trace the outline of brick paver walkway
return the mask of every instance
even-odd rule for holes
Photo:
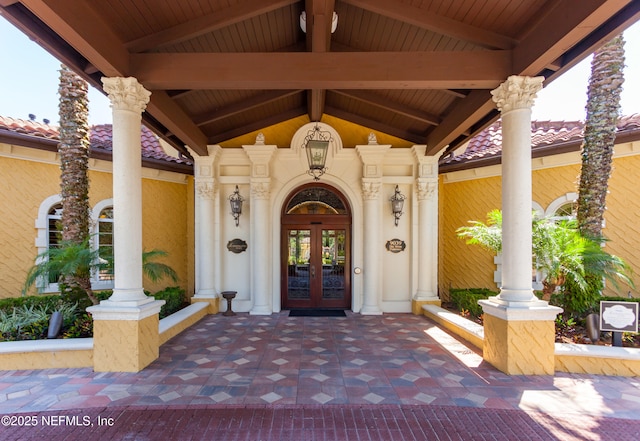
[[[90,369],[56,369],[36,371],[0,371],[0,413],[3,419],[0,439],[76,439],[96,435],[95,439],[258,440],[413,440],[432,439],[529,440],[565,439],[622,441],[640,439],[640,378],[628,378],[562,374],[551,376],[506,376],[483,362],[481,356],[424,318],[403,313],[369,317],[351,313],[345,318],[292,318],[285,312],[268,316],[209,316],[161,347],[160,358],[140,373],[95,373]]]

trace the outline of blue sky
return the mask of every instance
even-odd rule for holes
[[[4,18],[0,17],[0,42],[2,42],[3,67],[0,71],[0,115],[24,119],[28,119],[28,114],[34,114],[39,121],[46,118],[56,125],[58,120],[58,99],[57,92],[60,63],[43,49],[7,22]],[[538,94],[533,111],[533,119],[544,120],[584,120],[585,114],[586,94],[590,69],[590,57],[546,87]],[[640,113],[640,21],[625,32],[626,46],[626,57],[625,80],[622,97],[622,114]],[[107,97],[92,88],[89,93],[90,107],[90,124],[111,123],[111,111]]]

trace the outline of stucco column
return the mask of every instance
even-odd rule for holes
[[[539,300],[533,293],[532,284],[532,219],[531,116],[531,108],[537,92],[541,89],[543,78],[512,76],[491,93],[502,115],[502,209],[503,213],[502,234],[503,253],[502,288],[498,296],[479,302],[483,308],[485,335],[483,355],[486,360],[504,372],[511,374],[553,374],[555,365],[554,352],[554,319],[561,309]]]
[[[216,314],[219,310],[219,295],[216,288],[216,267],[218,263],[215,257],[218,243],[219,230],[217,210],[219,194],[215,177],[215,161],[220,148],[213,146],[208,147],[209,155],[205,156],[194,155],[195,198],[195,255],[196,291],[191,301],[193,302],[202,301],[210,303],[209,314]]]
[[[270,315],[274,311],[270,301],[272,297],[270,289],[271,285],[269,277],[273,263],[270,257],[271,253],[269,233],[270,229],[269,219],[271,219],[270,210],[270,191],[269,162],[278,147],[271,145],[242,146],[252,162],[250,184],[250,212],[251,234],[250,248],[251,256],[251,269],[250,273],[251,281],[252,302],[251,315]]]
[[[355,146],[363,164],[363,171],[362,186],[364,217],[363,234],[364,238],[363,251],[363,305],[360,312],[364,315],[378,315],[383,314],[380,305],[382,294],[381,290],[382,284],[382,251],[384,247],[382,222],[383,214],[383,202],[381,193],[382,185],[382,167],[385,153],[390,149],[390,145],[369,145]]]
[[[412,311],[416,314],[421,314],[421,307],[425,304],[435,304],[439,306],[441,302],[437,293],[438,238],[438,156],[425,156],[426,146],[414,146],[413,150],[418,166],[418,176],[416,180],[416,191],[418,202],[418,227],[417,231],[418,241],[418,283],[417,290],[412,300]]]
[[[159,346],[158,314],[164,302],[146,296],[143,289],[142,250],[142,192],[141,169],[141,114],[146,107],[150,94],[135,78],[117,78],[103,78],[104,90],[108,93],[113,113],[113,199],[114,221],[114,288],[112,296],[98,305],[87,309],[92,314],[94,322],[94,371],[139,371],[158,357]]]

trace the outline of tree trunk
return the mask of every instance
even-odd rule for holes
[[[60,142],[58,147],[61,165],[61,175],[60,179],[62,203],[63,208],[61,220],[63,241],[68,241],[78,244],[89,243],[89,196],[88,164],[90,143],[88,116],[88,84],[65,66],[61,66],[60,74],[59,93],[60,98],[59,105],[60,128],[59,132]],[[63,285],[68,285],[70,289],[90,286],[90,273],[88,274],[78,274],[65,280]],[[95,297],[90,295],[92,302],[96,303]]]
[[[620,107],[620,97],[624,80],[623,72],[624,64],[624,41],[621,34],[606,44],[594,54],[588,88],[587,111],[584,133],[584,142],[582,152],[582,166],[580,178],[577,217],[579,230],[585,236],[600,237],[604,215],[616,133],[617,120]]]

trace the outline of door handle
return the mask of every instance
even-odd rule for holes
[[[315,278],[315,266],[313,265],[310,266],[311,276],[313,278]]]

